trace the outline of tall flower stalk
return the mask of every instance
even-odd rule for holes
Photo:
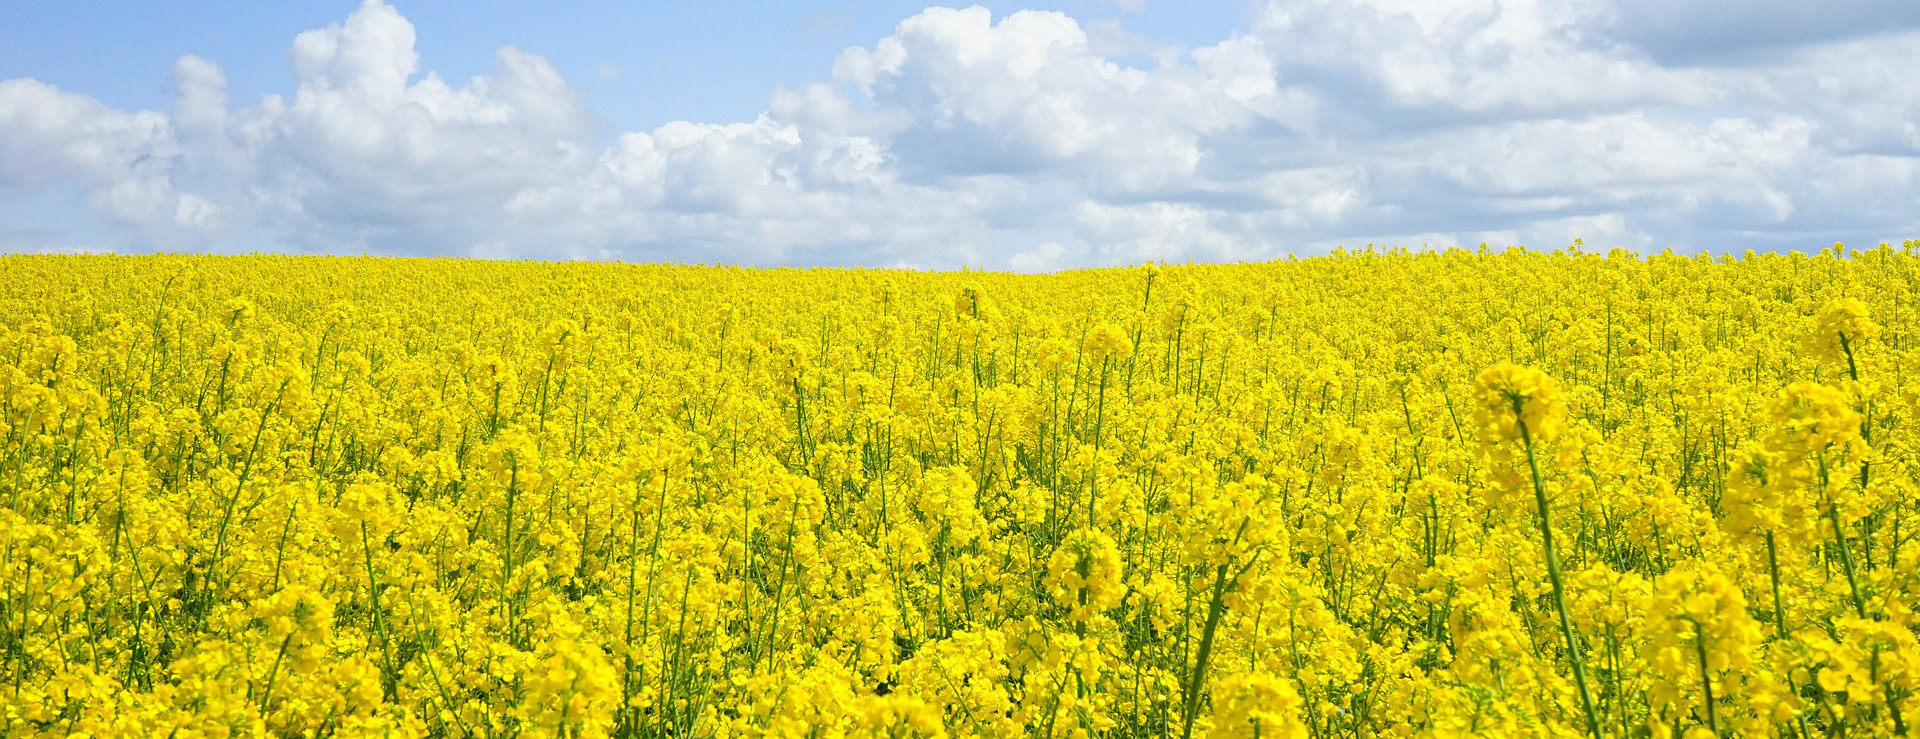
[[[1534,496],[1538,527],[1560,630],[1564,639],[1566,657],[1579,694],[1589,733],[1600,737],[1599,717],[1588,685],[1579,645],[1567,604],[1560,557],[1553,535],[1549,500],[1539,465],[1537,444],[1551,443],[1565,425],[1565,402],[1552,379],[1539,370],[1510,364],[1499,364],[1479,376],[1479,415],[1482,434],[1495,458],[1511,458],[1508,446],[1516,441],[1524,454]]]

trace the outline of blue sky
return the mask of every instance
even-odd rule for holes
[[[926,6],[902,0],[641,3],[604,0],[597,2],[403,2],[395,5],[415,28],[423,67],[454,81],[489,73],[495,51],[509,44],[544,55],[587,95],[593,111],[615,130],[647,129],[675,120],[725,121],[753,119],[777,86],[795,87],[831,77],[834,59],[842,49],[883,38],[900,21]],[[162,3],[27,0],[10,4],[0,34],[0,79],[28,77],[86,94],[121,109],[164,109],[172,99],[165,72],[181,55],[196,54],[223,66],[234,98],[249,99],[291,88],[286,62],[288,44],[299,32],[340,22],[358,6],[353,2],[275,3],[190,2]],[[1158,43],[1200,45],[1217,41],[1245,23],[1255,6],[1239,0],[1142,5],[1130,11],[1109,2],[987,3],[998,15],[1022,9],[1059,10],[1089,23],[1149,28]]]
[[[127,3],[26,1],[0,13],[0,251],[283,251],[1044,269],[1158,259],[1256,259],[1360,244],[1587,243],[1655,250],[1802,248],[1920,237],[1920,81],[1920,4],[1884,2],[1797,3],[1526,0],[1078,0],[943,7],[881,0],[801,3]]]

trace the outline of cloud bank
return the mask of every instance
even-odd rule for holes
[[[1215,43],[1129,64],[1107,55],[1075,19],[1060,13],[929,7],[872,44],[844,50],[829,81],[774,92],[755,121],[670,123],[650,131],[606,132],[575,87],[538,53],[506,46],[495,55],[494,72],[456,85],[421,67],[413,27],[396,8],[369,0],[340,24],[299,34],[287,54],[294,91],[236,105],[217,64],[188,55],[170,70],[175,103],[168,111],[124,111],[29,78],[0,81],[0,202],[69,189],[128,242],[91,247],[332,252],[1043,269],[1161,259],[1236,260],[1321,252],[1336,244],[1618,244],[1638,249],[1738,250],[1920,237],[1920,77],[1920,13],[1862,0],[1809,16],[1790,3],[1521,0],[1276,0],[1255,12],[1243,30]]]

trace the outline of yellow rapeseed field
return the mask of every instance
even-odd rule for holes
[[[1726,257],[1523,250],[1371,251],[1258,264],[1130,267],[1043,275],[266,256],[0,256],[0,716],[6,736],[1363,737],[1382,735],[1920,736],[1920,414],[1920,240],[1899,247]]]

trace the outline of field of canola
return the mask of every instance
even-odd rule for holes
[[[0,257],[0,712],[7,736],[713,736],[1361,737],[1383,735],[1920,736],[1920,425],[1920,241],[1899,247],[1739,258],[1525,251],[1367,252],[1258,264],[1136,267],[1039,275],[295,257]]]

